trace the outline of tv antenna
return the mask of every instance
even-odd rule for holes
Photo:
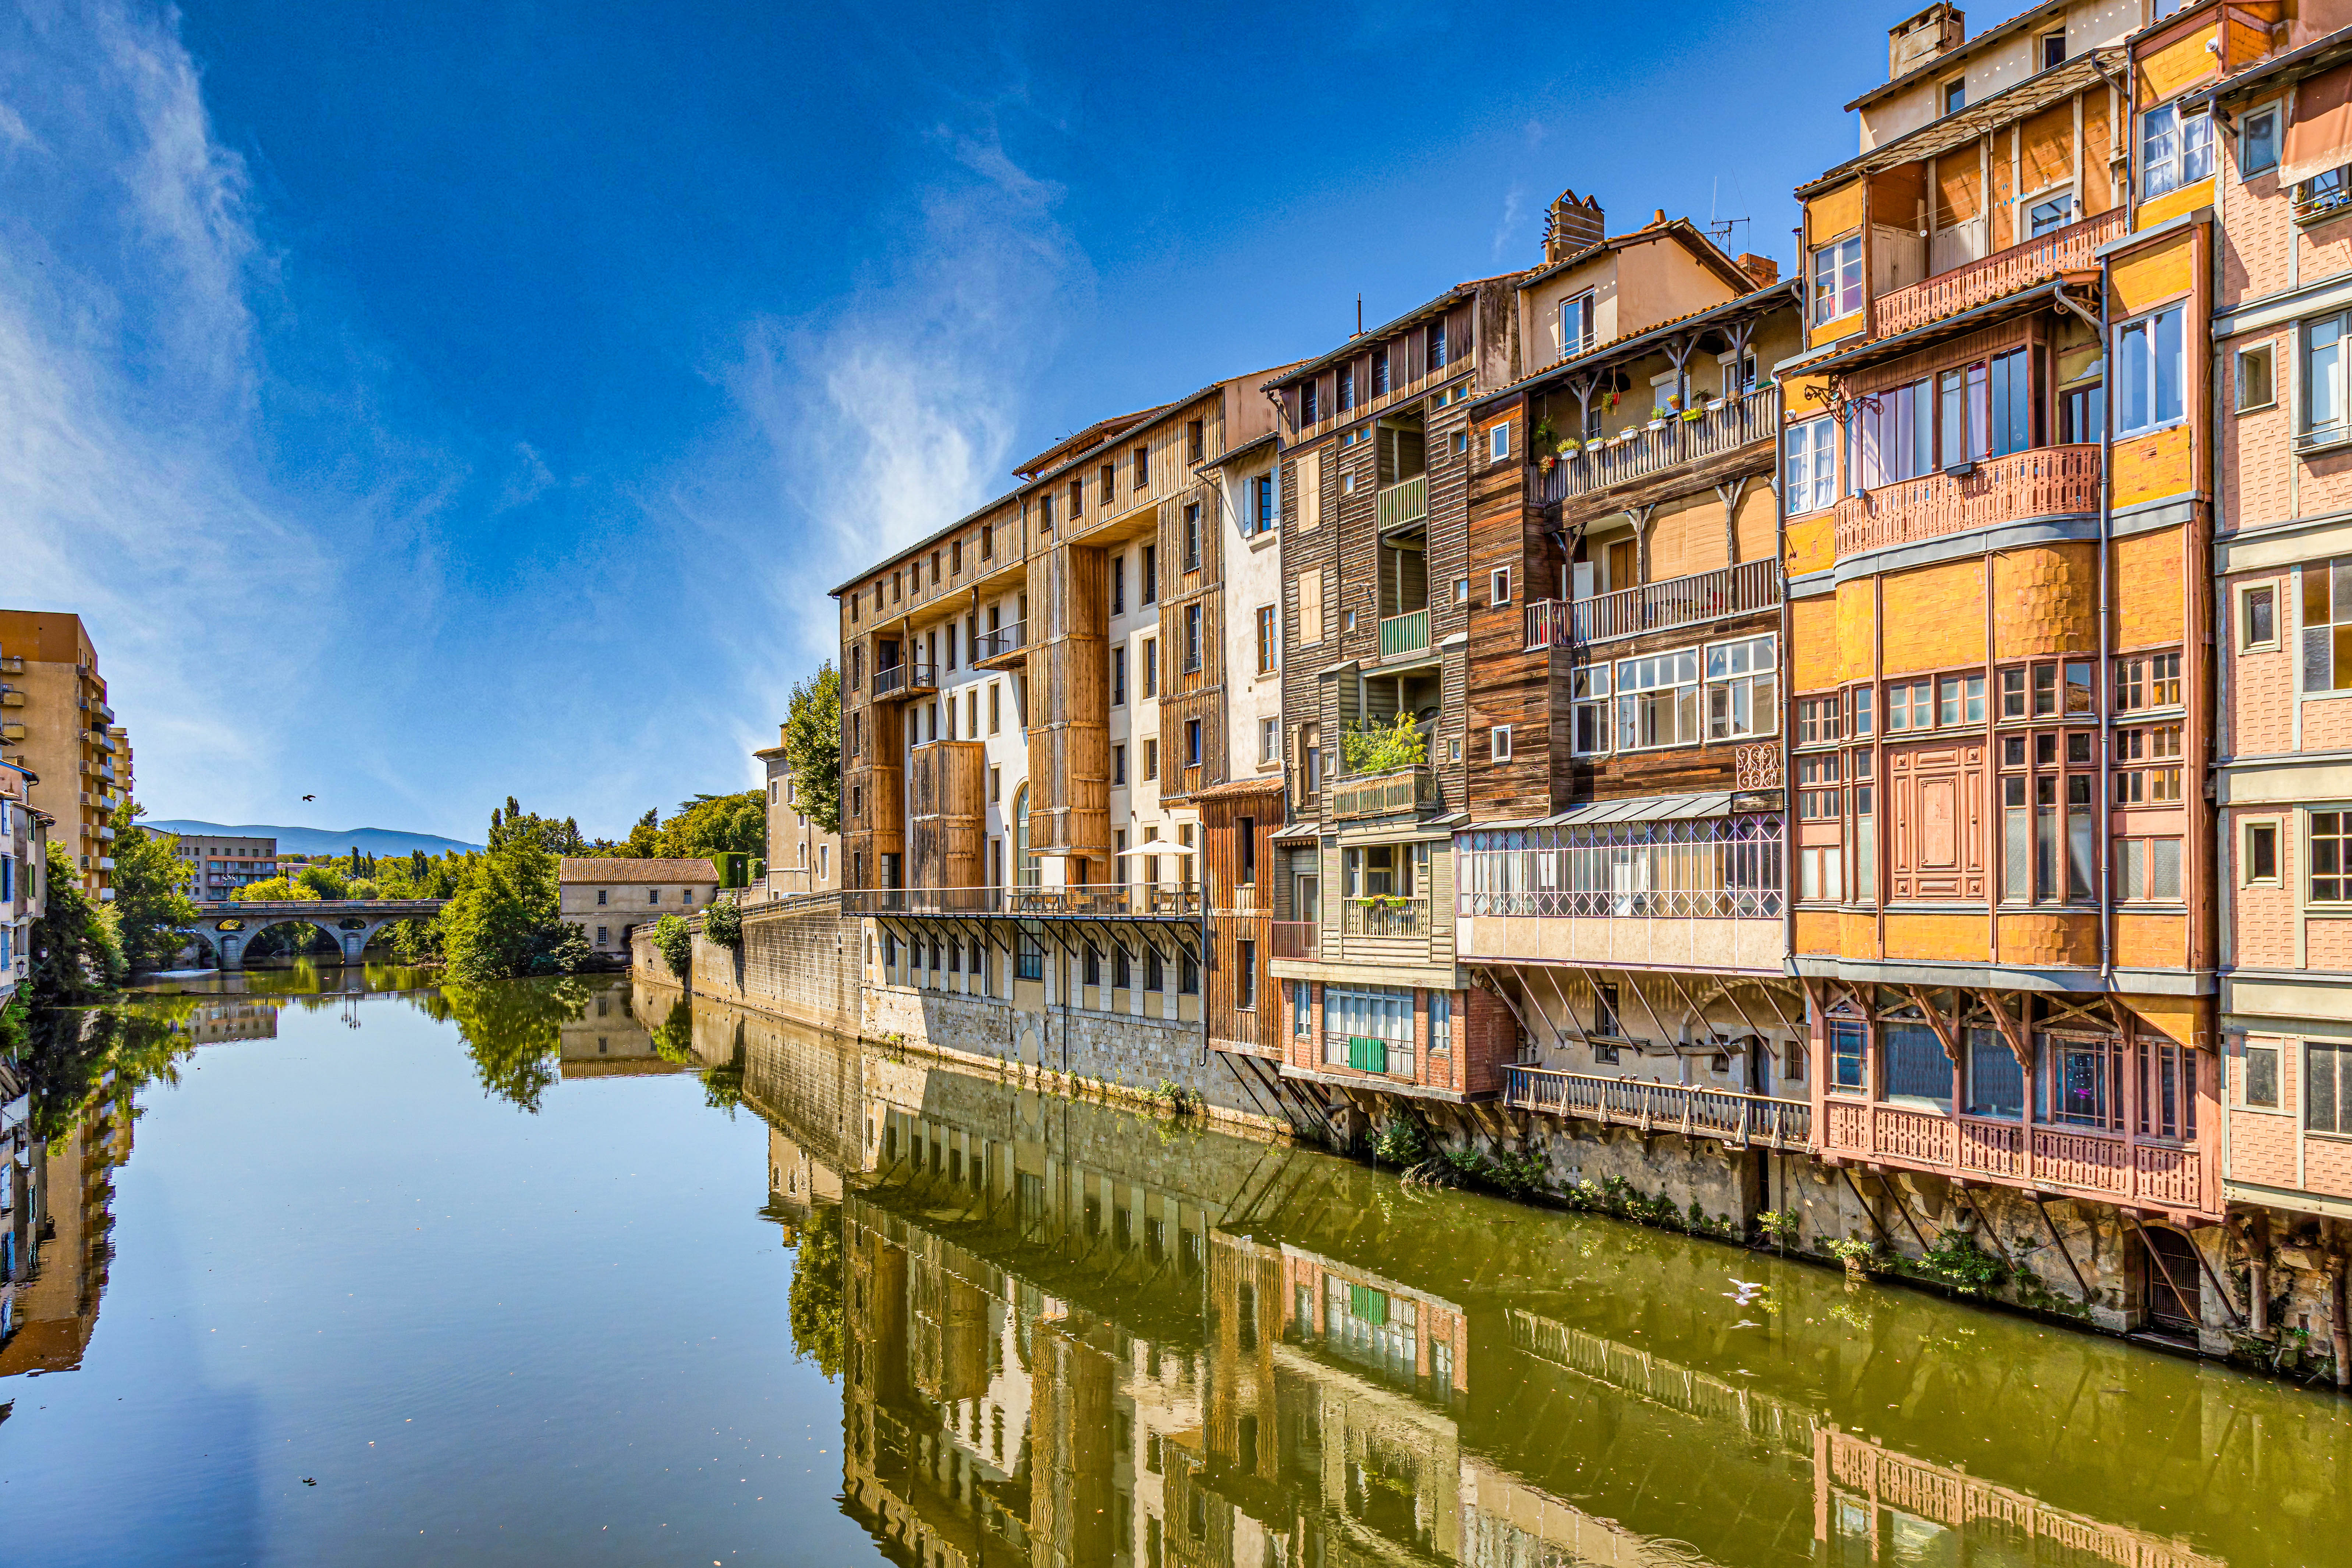
[[[1750,223],[1750,217],[1746,215],[1736,216],[1717,216],[1720,178],[1719,174],[1711,183],[1709,219],[1706,228],[1709,236],[1723,250],[1728,251],[1732,248],[1728,241],[1735,230]],[[1740,195],[1738,181],[1735,176],[1735,193],[1744,206],[1744,195]]]

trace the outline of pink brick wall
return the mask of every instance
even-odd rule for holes
[[[2303,704],[2303,751],[2339,750],[2352,745],[2352,695],[2308,700]]]
[[[2352,1196],[2352,1141],[2329,1136],[2305,1134],[2304,1155],[2305,1168],[2304,1190],[2334,1196]]]
[[[2292,889],[2299,873],[2299,847],[2294,841],[2291,820],[2274,808],[2233,808],[2224,814],[2227,826],[2224,874],[2229,878],[2233,920],[2232,965],[2262,968],[2292,968],[2294,962],[2294,908]],[[2248,819],[2280,823],[2281,884],[2245,887],[2243,864],[2244,835],[2242,824]]]
[[[2294,1184],[2297,1118],[2291,1059],[2295,1044],[2274,1037],[2251,1036],[2248,1045],[2279,1047],[2282,1065],[2282,1111],[2233,1108],[2231,1111],[2231,1178],[2288,1188]],[[2228,1057],[2229,1099],[2234,1108],[2243,1099],[2244,1058],[2234,1051]]]
[[[2222,510],[2223,527],[2236,530],[2284,520],[2291,515],[2289,466],[2292,460],[2291,426],[2284,395],[2273,407],[2222,419],[2218,440],[2222,472],[2235,477]],[[2274,331],[2246,334],[2223,341],[2224,353],[2221,362],[2231,381],[2224,405],[2234,408],[2236,355],[2241,350],[2268,342],[2273,345],[2274,376],[2287,366],[2287,338]]]
[[[2352,920],[2310,918],[2306,929],[2306,966],[2310,971],[2352,972]]]
[[[2226,742],[2231,755],[2281,753],[2292,749],[2294,687],[2295,673],[2290,598],[2294,579],[2267,573],[2242,574],[2226,580],[2228,594],[2223,602],[2232,622],[2222,643],[2224,659],[2228,660],[2231,700]],[[2273,586],[2281,637],[2275,649],[2240,652],[2237,646],[2240,585],[2261,583]]]

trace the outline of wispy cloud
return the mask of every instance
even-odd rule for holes
[[[1518,231],[1526,216],[1527,192],[1524,184],[1516,181],[1507,189],[1492,241],[1492,254],[1498,258],[1521,247],[1523,237]]]

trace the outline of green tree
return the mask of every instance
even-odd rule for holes
[[[680,805],[677,814],[663,826],[655,841],[655,858],[705,858],[730,852],[765,856],[766,819],[764,790],[754,790],[722,795],[699,795]]]
[[[84,894],[71,858],[47,845],[46,904],[44,915],[32,928],[30,950],[32,988],[37,1006],[80,1004],[118,984],[126,969],[111,913]]]
[[[742,940],[742,922],[740,910],[733,900],[722,900],[709,907],[703,918],[703,934],[710,942],[728,948],[740,950]]]
[[[509,796],[503,809],[493,808],[487,847],[492,852],[511,840],[528,838],[552,856],[578,856],[589,847],[572,817],[560,821],[523,812],[516,797]]]
[[[1343,760],[1350,773],[1375,773],[1422,764],[1427,761],[1426,740],[1409,713],[1399,712],[1393,725],[1351,724],[1342,735]]]
[[[654,943],[674,975],[683,980],[689,974],[691,964],[691,932],[685,921],[673,914],[666,914],[656,922],[653,935]]]
[[[790,1327],[796,1354],[814,1361],[828,1382],[838,1376],[844,1364],[845,1260],[841,1207],[830,1205],[817,1207],[802,1234],[788,1292]]]
[[[840,821],[841,746],[840,682],[837,668],[828,660],[812,676],[796,684],[791,695],[782,738],[783,747],[795,786],[795,805],[825,834],[838,833]]]
[[[522,832],[501,838],[488,854],[469,859],[467,876],[436,920],[452,974],[462,982],[477,984],[495,979],[572,973],[588,961],[589,950],[581,930],[560,920],[556,858],[532,832]]]
[[[166,964],[184,943],[201,912],[187,890],[196,879],[194,866],[177,857],[178,838],[168,833],[151,833],[136,824],[145,807],[126,799],[109,818],[115,834],[113,846],[112,901],[123,956],[133,969],[153,969]]]

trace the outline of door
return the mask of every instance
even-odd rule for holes
[[[2145,1228],[2144,1304],[2149,1324],[2162,1331],[2193,1340],[2197,1335],[2201,1314],[2200,1268],[2193,1244],[2183,1233],[2165,1227]]]
[[[1636,541],[1626,539],[1609,543],[1606,555],[1607,575],[1606,591],[1616,591],[1634,585],[1638,575]]]
[[[1293,916],[1296,921],[1311,925],[1319,921],[1318,897],[1318,876],[1309,873],[1300,873],[1294,876]]]

